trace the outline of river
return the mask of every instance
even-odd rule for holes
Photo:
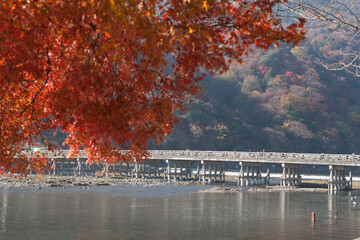
[[[61,189],[0,189],[0,239],[10,240],[15,239],[82,239],[86,240],[99,239],[278,239],[353,239],[360,236],[360,202],[354,207],[350,194],[360,196],[359,192],[346,193],[339,195],[329,195],[325,193],[301,192],[260,192],[220,193],[199,193],[198,190],[209,188],[209,185],[192,185],[188,186],[130,187],[119,187],[80,189],[73,188]],[[316,212],[316,222],[312,225],[311,218],[311,212]],[[336,209],[340,215],[336,222],[333,215]]]

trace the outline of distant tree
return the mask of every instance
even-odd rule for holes
[[[287,128],[288,132],[292,133],[294,136],[299,137],[305,139],[310,139],[314,137],[313,133],[309,130],[308,129],[306,125],[300,122],[296,121],[289,121],[287,124]]]
[[[281,105],[286,111],[286,113],[290,115],[292,119],[296,120],[300,120],[304,118],[309,112],[310,110],[308,104],[308,99],[305,98],[293,93],[290,93],[285,95],[285,94],[281,96]]]
[[[352,124],[359,125],[360,123],[360,114],[356,112],[350,112],[348,115],[349,119],[354,123]]]
[[[288,139],[283,131],[276,130],[268,127],[267,127],[263,129],[265,133],[268,137],[268,145],[266,150],[269,151],[290,151],[290,146],[289,139]]]
[[[358,48],[359,43],[360,25],[360,0],[330,0],[326,1],[322,0],[289,0],[279,5],[277,12],[277,16],[288,18],[294,17],[298,18],[300,16],[312,22],[316,22],[326,26],[332,30],[342,32],[341,40],[348,42],[353,41],[355,47],[346,49],[341,41],[336,41],[338,49],[338,59],[331,63],[325,63],[319,60],[317,62],[326,68],[333,71],[345,70],[353,74],[358,77],[360,77],[360,52]]]
[[[295,140],[295,152],[297,152],[299,148],[299,144],[301,140],[308,140],[313,138],[314,136],[314,134],[308,129],[306,125],[300,122],[296,121],[288,121],[290,122],[286,123],[286,128],[288,132],[294,136]]]
[[[311,87],[320,88],[324,86],[320,81],[320,77],[318,73],[315,69],[311,68],[308,68],[304,74],[301,80],[303,85]]]
[[[272,79],[271,85],[274,85],[280,88],[287,89],[288,87],[291,83],[289,77],[288,77],[284,75],[276,75],[275,78]]]
[[[304,60],[302,59],[307,59],[308,57],[308,53],[305,48],[306,47],[301,46],[297,46],[293,48],[292,47],[291,52],[292,54],[299,59]]]
[[[202,128],[197,124],[190,124],[190,130],[192,134],[194,137],[195,138],[197,139],[204,135],[204,132]]]
[[[243,93],[250,93],[254,91],[256,91],[260,92],[261,90],[261,86],[257,76],[251,75],[245,77],[242,84],[241,89]]]

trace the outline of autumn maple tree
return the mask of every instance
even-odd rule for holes
[[[41,134],[46,130],[59,128],[68,134],[66,144],[75,154],[78,149],[83,149],[89,154],[89,163],[105,160],[109,163],[139,159],[145,156],[149,140],[153,139],[157,143],[170,133],[176,121],[173,111],[186,109],[187,99],[202,93],[198,83],[206,74],[226,71],[233,60],[241,63],[242,56],[248,54],[254,47],[264,49],[283,43],[297,44],[304,40],[303,20],[285,27],[274,15],[273,10],[280,0],[150,0],[44,0],[40,1],[18,0],[5,0],[0,2],[0,162],[3,171],[22,172],[33,169],[40,171],[46,167],[46,158],[25,156],[23,149],[34,145]],[[126,152],[114,151],[121,149],[131,150]]]

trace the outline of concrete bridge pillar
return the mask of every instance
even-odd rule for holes
[[[51,168],[53,172],[53,175],[56,175],[56,161],[53,157],[51,160],[52,164],[52,167]]]
[[[270,169],[267,169],[266,175],[263,180],[264,180],[264,184],[269,185],[270,183]]]
[[[165,173],[165,180],[167,177],[168,181],[170,181],[172,177],[176,182],[177,179],[181,180],[185,179],[186,180],[190,180],[191,178],[190,162],[189,161],[177,160],[166,160],[167,166]]]
[[[61,161],[60,168],[60,175],[63,175],[64,167],[64,159],[59,160]]]
[[[71,163],[70,159],[66,162],[68,163],[67,166],[68,166],[67,171],[67,175],[70,176],[71,170]]]
[[[349,172],[349,181],[347,183],[347,187],[350,189],[352,189],[352,185],[353,181],[352,178],[352,174],[353,173]]]
[[[137,178],[139,177],[139,173],[140,169],[139,168],[139,164],[136,162],[135,161],[132,171],[132,175],[131,173],[132,178]]]
[[[76,166],[74,170],[74,176],[78,175],[79,176],[81,175],[82,165],[81,167],[81,162],[79,158],[77,158],[76,161]]]
[[[199,178],[204,184],[207,180],[209,184],[210,183],[213,181],[225,181],[225,176],[223,168],[223,161],[207,161],[203,160],[201,161],[202,167],[199,173]]]
[[[119,163],[119,169],[118,171],[120,176],[127,176],[125,177],[131,176],[131,168],[129,162],[125,162],[123,161]]]
[[[260,167],[260,163],[252,162],[239,162],[240,167],[241,165],[240,172],[240,173],[238,177],[238,185],[244,186],[244,185],[248,186],[249,184],[249,182],[253,184],[257,184],[261,183]]]
[[[133,170],[133,177],[138,178],[145,178],[145,177],[149,178],[153,177],[155,178],[160,176],[158,165],[159,160],[150,160],[146,159],[141,162],[135,162]]]
[[[283,165],[282,163],[283,170],[282,177],[281,175],[280,182],[280,186],[288,186],[297,185],[301,183],[301,178],[300,171],[301,165],[299,164],[290,164],[284,163]]]
[[[330,172],[330,176],[328,182],[328,191],[331,193],[333,193],[339,190],[343,190],[346,188],[347,182],[345,176],[345,166],[341,166],[331,165],[329,167]]]

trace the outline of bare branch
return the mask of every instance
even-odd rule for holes
[[[352,34],[352,38],[347,41],[354,41],[356,37],[360,34],[360,0],[320,0],[316,1],[304,0],[289,0],[286,2],[281,4],[279,9],[277,11],[277,16],[283,18],[296,18],[301,17],[311,21],[319,22],[324,24],[331,29],[335,27],[335,30],[339,31],[339,27],[345,27]],[[345,70],[353,74],[358,77],[360,77],[360,49],[353,50],[349,50],[349,52],[344,52],[340,48],[341,59],[331,64],[326,64],[317,60],[317,63],[329,70],[336,71]]]

